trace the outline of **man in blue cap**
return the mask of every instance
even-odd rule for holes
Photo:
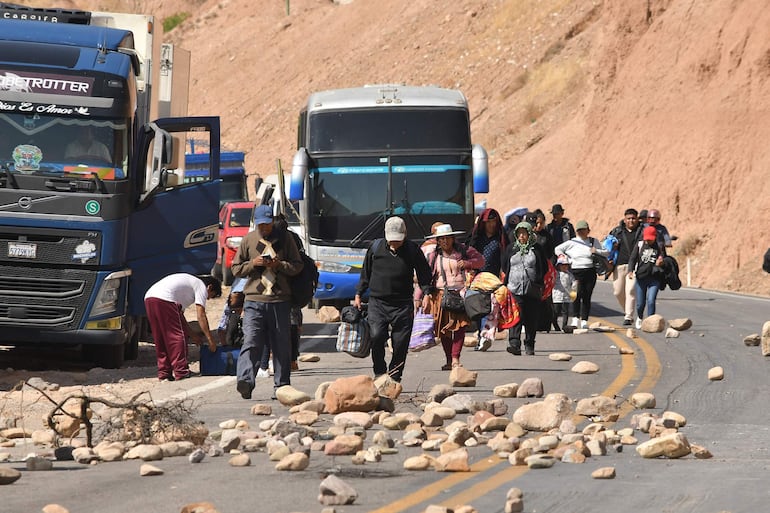
[[[269,345],[273,355],[275,388],[290,384],[291,360],[290,325],[291,296],[290,279],[301,271],[303,262],[293,237],[285,229],[274,227],[272,208],[267,205],[259,205],[254,212],[255,230],[244,236],[233,260],[232,267],[234,276],[247,278],[243,291],[245,297],[243,313],[243,327],[244,339],[237,365],[237,390],[244,399],[250,399],[255,385],[255,377],[265,345]]]

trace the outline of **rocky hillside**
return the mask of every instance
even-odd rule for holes
[[[674,247],[686,281],[688,260],[692,286],[768,294],[770,278],[760,270],[761,255],[770,243],[768,169],[770,162],[770,5],[763,1],[716,0],[697,4],[682,0],[648,0],[644,2],[585,0],[462,0],[438,3],[432,0],[260,1],[240,0],[48,1],[63,6],[155,13],[160,19],[185,12],[191,16],[167,34],[167,38],[193,51],[190,113],[222,116],[225,145],[247,151],[250,172],[271,174],[277,157],[289,164],[295,148],[296,114],[311,91],[373,83],[435,84],[463,90],[471,105],[474,140],[489,150],[492,186],[487,202],[502,211],[518,206],[547,209],[553,202],[563,203],[571,219],[586,218],[599,237],[617,223],[626,207],[659,208],[670,231],[680,237]]]

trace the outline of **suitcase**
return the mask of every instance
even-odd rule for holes
[[[200,351],[200,371],[201,375],[211,376],[222,375],[236,375],[237,361],[240,353],[240,349],[232,346],[219,346],[214,354],[211,352],[207,345],[202,345]]]

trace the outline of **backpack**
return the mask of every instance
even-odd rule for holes
[[[290,278],[291,294],[290,302],[292,307],[303,308],[310,303],[315,293],[318,284],[319,274],[315,261],[306,254],[300,238],[296,233],[290,231],[300,252],[300,254],[303,264],[302,270],[296,275]]]

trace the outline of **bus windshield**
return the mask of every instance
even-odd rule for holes
[[[471,147],[468,114],[467,110],[450,108],[442,109],[433,107],[428,109],[410,108],[367,109],[338,111],[320,111],[311,114],[308,124],[308,151],[312,154],[322,152],[341,152],[383,150],[436,150],[469,151]]]
[[[390,165],[371,165],[380,159],[341,158],[319,159],[319,167],[311,170],[310,188],[312,192],[308,197],[310,237],[325,240],[349,241],[359,237],[372,238],[374,233],[361,232],[375,218],[393,215],[405,216],[408,224],[412,221],[419,225],[419,231],[409,232],[418,237],[424,236],[423,230],[437,220],[453,223],[467,230],[465,219],[472,223],[473,207],[472,180],[471,167],[467,157],[412,157],[392,157]]]
[[[12,114],[0,114],[0,165],[6,166],[10,171],[25,174],[97,174],[103,180],[126,179],[128,167],[128,120],[91,119],[83,120],[36,113],[32,115]]]

